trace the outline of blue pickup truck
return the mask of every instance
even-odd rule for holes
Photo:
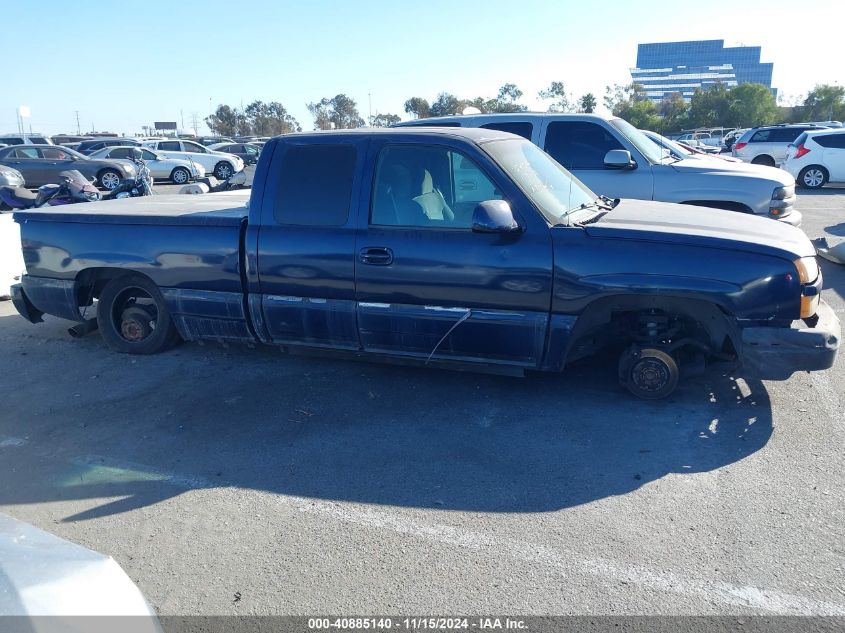
[[[763,378],[784,379],[799,370],[821,370],[833,365],[840,341],[839,319],[820,297],[822,282],[813,247],[801,230],[785,224],[733,212],[641,200],[612,200],[597,196],[531,142],[496,130],[442,128],[297,133],[271,139],[261,154],[249,199],[242,193],[137,198],[15,213],[28,272],[12,292],[18,312],[34,324],[46,313],[78,322],[70,331],[78,336],[98,328],[108,346],[119,352],[145,354],[162,351],[182,340],[257,341],[286,348],[301,346],[364,356],[519,373],[529,370],[561,371],[567,364],[607,347],[619,351],[618,376],[622,385],[641,398],[661,398],[675,390],[680,374],[701,369],[706,362],[740,362]]]

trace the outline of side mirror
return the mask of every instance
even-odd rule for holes
[[[500,200],[488,200],[480,203],[475,207],[472,218],[472,231],[480,233],[514,233],[522,230],[514,217],[510,206],[506,201]]]
[[[629,150],[614,149],[607,152],[604,159],[604,164],[607,169],[619,169],[626,170],[635,169],[637,165],[632,156]]]

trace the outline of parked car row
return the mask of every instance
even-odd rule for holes
[[[154,150],[168,158],[175,158],[190,161],[202,166],[206,172],[221,180],[226,180],[235,173],[244,169],[245,164],[243,159],[233,154],[214,150],[204,146],[199,143],[185,139],[169,139],[165,140],[145,141],[141,146]]]
[[[47,144],[39,145],[26,144],[12,146],[0,149],[0,165],[13,168],[22,174],[27,187],[33,188],[57,182],[61,172],[76,170],[89,180],[95,180],[102,189],[111,190],[118,186],[123,179],[130,179],[136,176],[136,167],[131,161],[88,157],[66,147]]]

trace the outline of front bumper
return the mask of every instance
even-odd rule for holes
[[[749,327],[742,330],[740,354],[744,365],[753,371],[760,379],[775,380],[785,380],[797,371],[814,371],[828,369],[834,364],[841,339],[841,326],[838,318],[833,310],[824,300],[820,300],[816,315],[799,323],[799,327]]]
[[[803,217],[801,212],[796,210],[793,208],[788,215],[784,216],[785,217],[774,218],[770,215],[766,216],[792,226],[798,227],[801,225]]]

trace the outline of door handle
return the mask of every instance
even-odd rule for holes
[[[393,263],[393,253],[391,249],[384,247],[366,247],[361,250],[359,254],[360,261],[365,264],[376,265],[389,265]]]

